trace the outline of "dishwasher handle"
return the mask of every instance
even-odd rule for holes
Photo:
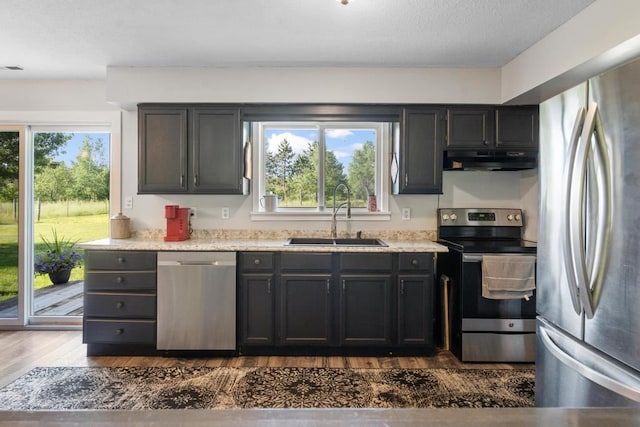
[[[211,261],[176,261],[162,260],[157,263],[158,266],[234,266],[236,265],[235,261],[219,261],[215,260]]]

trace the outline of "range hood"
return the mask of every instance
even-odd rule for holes
[[[538,151],[526,150],[514,150],[510,151],[504,150],[455,150],[455,151],[444,151],[444,170],[468,170],[501,171],[513,171],[531,169],[537,168]]]

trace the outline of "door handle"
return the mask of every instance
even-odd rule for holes
[[[558,360],[584,377],[603,387],[613,391],[629,399],[640,402],[640,383],[633,374],[629,373],[625,369],[614,364],[599,354],[580,344],[575,343],[572,338],[556,332],[544,323],[539,323],[538,335],[544,347]],[[574,357],[576,353],[580,354],[579,358]]]
[[[606,142],[603,131],[597,103],[592,102],[589,106],[579,142],[576,146],[575,156],[571,162],[579,162],[572,166],[568,200],[570,211],[568,220],[570,257],[568,258],[571,271],[578,287],[578,295],[583,309],[587,318],[593,318],[601,294],[604,281],[604,269],[608,252],[608,246],[610,238],[611,206],[610,196],[611,192],[610,164],[606,151]],[[587,257],[585,236],[586,224],[585,212],[587,200],[586,191],[587,172],[590,164],[594,171],[595,182],[589,184],[596,186],[598,192],[595,239],[592,240],[593,250],[589,245],[589,249],[593,254],[592,266],[587,266]],[[595,137],[595,144],[592,143]]]
[[[582,309],[578,293],[579,286],[578,281],[574,272],[574,253],[576,249],[572,245],[574,233],[580,233],[580,230],[575,230],[570,226],[571,220],[577,214],[575,211],[576,207],[570,198],[573,181],[573,175],[577,158],[576,153],[585,118],[585,107],[580,107],[578,110],[570,139],[570,147],[569,162],[564,180],[566,197],[565,198],[566,205],[565,205],[563,222],[564,222],[565,237],[563,246],[565,255],[564,257],[567,264],[567,283],[569,290],[570,297],[574,311],[578,314],[582,314]]]

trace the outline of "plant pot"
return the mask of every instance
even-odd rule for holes
[[[67,283],[69,280],[71,272],[71,268],[66,270],[62,270],[54,272],[49,272],[48,275],[51,281],[54,285],[63,284]]]

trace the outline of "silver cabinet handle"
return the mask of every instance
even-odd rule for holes
[[[254,258],[254,263],[255,265],[259,265],[261,262],[261,260],[257,258],[255,260]]]
[[[126,261],[124,257],[118,257],[117,260],[118,263],[121,264],[122,264]]]
[[[194,176],[193,180],[194,186],[198,186],[199,184],[199,175],[196,173]]]
[[[124,302],[120,301],[119,300],[116,304],[116,308],[118,308],[119,309],[124,307]]]
[[[572,204],[570,196],[573,183],[573,176],[576,160],[576,153],[585,117],[585,107],[580,107],[577,113],[572,132],[570,142],[570,147],[569,162],[564,180],[566,196],[565,199],[566,202],[563,219],[565,232],[564,246],[564,258],[568,265],[567,284],[568,284],[571,301],[575,312],[578,314],[582,314],[582,309],[578,294],[578,282],[573,268],[575,248],[572,245],[574,233],[579,233],[579,230],[575,230],[570,226],[571,218],[575,218],[576,212],[575,213],[576,206]]]
[[[115,333],[116,335],[120,335],[124,334],[124,330],[121,328],[119,328],[115,330]]]
[[[405,291],[404,286],[405,288],[405,285],[404,280],[401,280],[400,283],[400,291],[401,295],[404,295]]]
[[[405,183],[405,186],[409,185],[408,184],[408,173],[405,173],[405,181],[404,179]]]
[[[268,287],[267,288],[269,295],[271,292],[271,279],[268,279],[267,282]]]
[[[327,279],[326,282],[326,288],[327,294],[330,294],[330,279]]]
[[[344,294],[346,291],[346,282],[343,278],[342,283],[342,288]]]
[[[180,178],[180,187],[184,187],[185,176],[183,175],[181,175]]]

